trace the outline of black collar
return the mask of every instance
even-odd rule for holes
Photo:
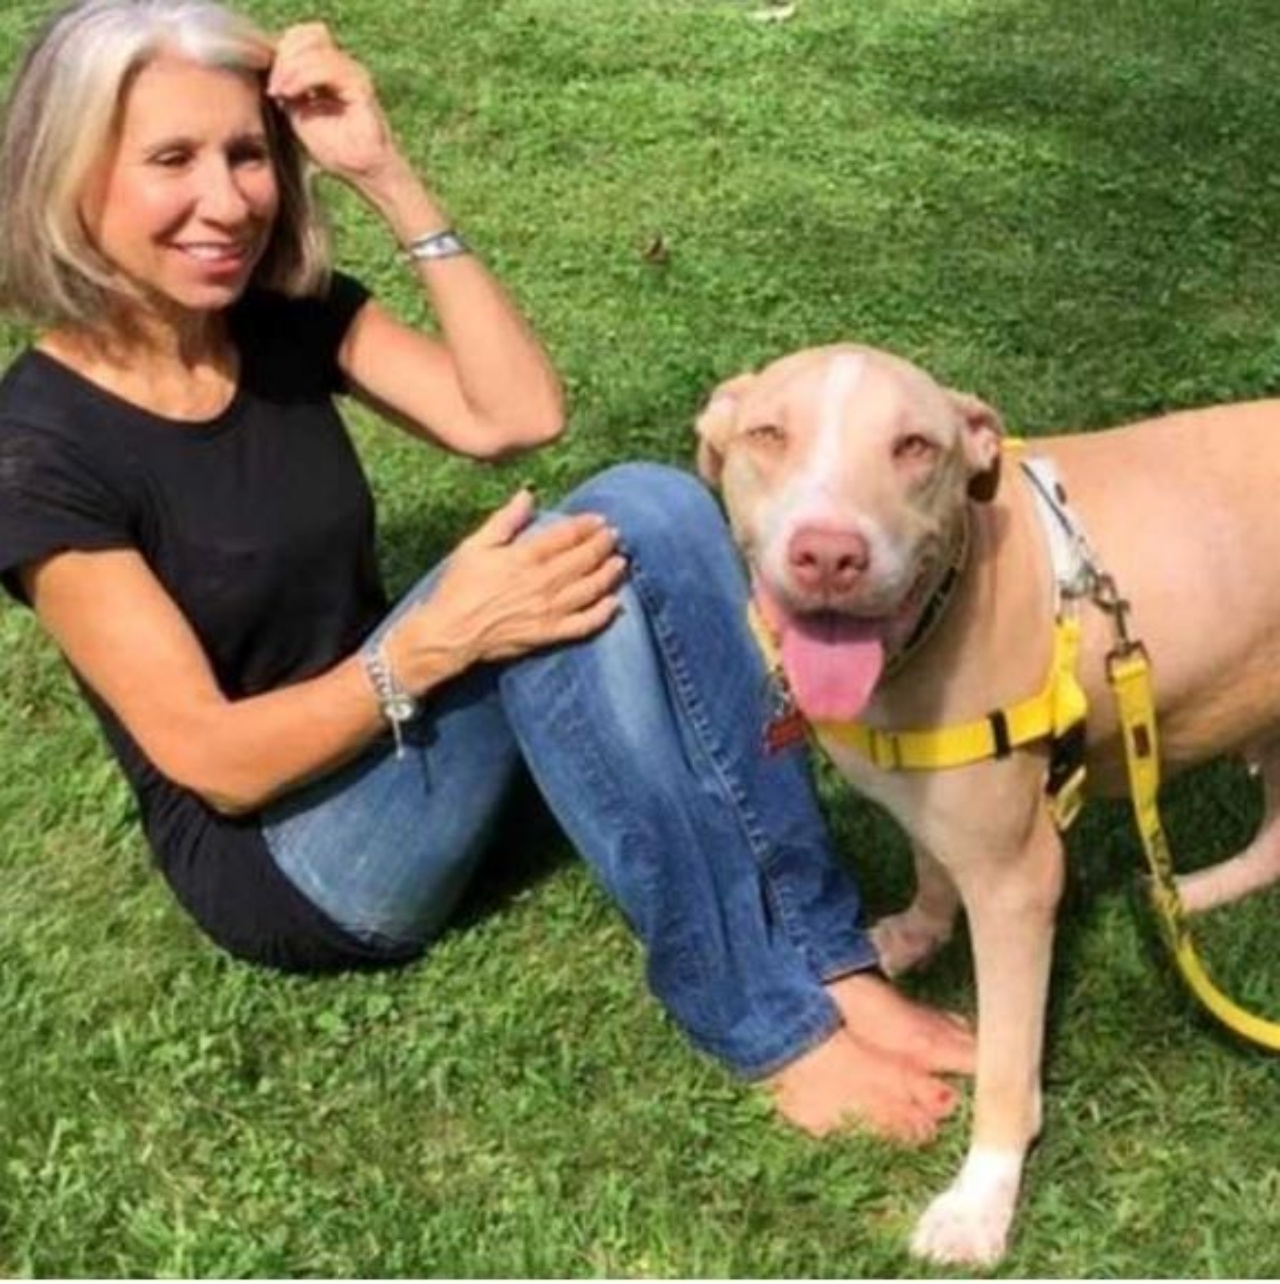
[[[885,676],[889,676],[901,667],[914,652],[920,648],[934,631],[950,603],[967,562],[970,543],[969,516],[966,512],[952,539],[948,566],[930,596],[906,640],[889,658],[885,668]]]

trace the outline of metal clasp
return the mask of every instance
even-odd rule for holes
[[[1120,595],[1114,578],[1109,573],[1099,572],[1095,576],[1092,598],[1096,606],[1111,617],[1117,638],[1117,642],[1108,658],[1119,657],[1129,654],[1138,645],[1129,634],[1128,619],[1131,609],[1131,602]]]

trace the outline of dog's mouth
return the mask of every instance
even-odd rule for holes
[[[884,614],[860,615],[834,609],[804,609],[757,576],[754,597],[759,615],[777,643],[782,666],[792,694],[802,714],[811,722],[848,722],[857,719],[870,700],[890,661],[909,640],[926,604],[936,568],[932,565],[922,568],[902,599]]]
[[[762,582],[756,583],[756,606],[765,624],[777,641],[781,662],[793,696],[801,712],[810,722],[854,720],[867,704],[883,672],[887,655],[886,638],[891,618],[864,618],[830,610],[796,612]]]

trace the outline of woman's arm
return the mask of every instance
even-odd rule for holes
[[[351,657],[322,677],[268,694],[232,703],[223,696],[200,644],[183,615],[139,555],[131,550],[59,553],[36,564],[23,574],[24,587],[38,616],[74,668],[120,719],[146,756],[164,776],[202,796],[213,808],[230,814],[250,810],[274,794],[349,757],[380,731],[380,712],[358,657]]]
[[[479,457],[491,457],[546,442],[560,433],[565,416],[560,383],[537,338],[499,283],[476,256],[469,253],[413,263],[440,326],[442,342],[400,322],[375,303],[367,304],[352,321],[338,359],[356,394],[387,417],[458,452]],[[446,229],[448,218],[402,156],[366,70],[336,45],[323,23],[290,27],[280,38],[267,92],[283,109],[300,141],[318,166],[347,183],[381,215],[401,245]]]
[[[385,726],[361,656],[348,657],[320,676],[252,697],[231,701],[221,692],[198,640],[179,609],[138,553],[131,550],[56,553],[23,569],[23,586],[40,619],[82,678],[107,703],[157,770],[228,815],[253,811],[278,794],[339,765],[365,747]],[[533,512],[531,497],[522,491],[458,546],[433,595],[393,627],[384,649],[400,684],[419,696],[478,662],[508,658],[545,645],[583,638],[605,625],[617,608],[611,591],[623,572],[614,533],[596,516],[569,518],[515,540]]]

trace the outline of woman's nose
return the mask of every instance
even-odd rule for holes
[[[222,223],[233,223],[241,220],[254,208],[242,185],[235,169],[224,161],[211,162],[203,176],[199,207],[200,213],[211,220]]]

